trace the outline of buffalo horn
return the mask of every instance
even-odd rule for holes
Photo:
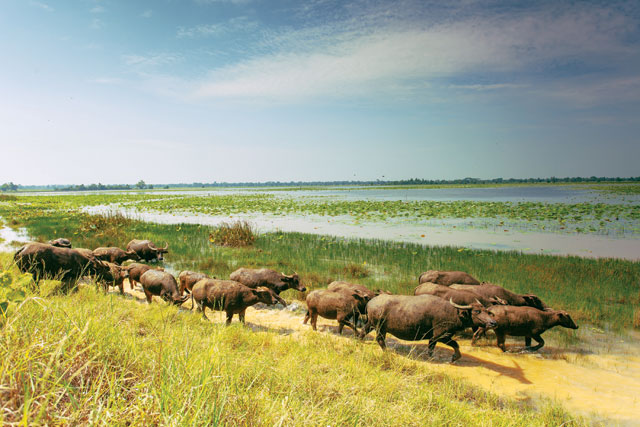
[[[165,241],[165,248],[164,246],[163,250],[167,250],[169,246],[168,242]]]
[[[453,302],[452,298],[451,297],[449,301],[452,306],[459,309],[471,309],[472,307],[471,305],[465,306],[459,305]]]

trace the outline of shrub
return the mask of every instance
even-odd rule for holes
[[[212,231],[209,235],[209,241],[215,245],[229,247],[244,247],[253,245],[256,239],[256,232],[253,225],[247,221],[243,220],[230,223],[223,222]]]

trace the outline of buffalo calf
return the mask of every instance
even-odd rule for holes
[[[568,313],[564,311],[552,310],[540,310],[532,307],[524,306],[494,306],[489,309],[489,312],[496,323],[496,326],[494,330],[497,337],[497,346],[506,351],[505,339],[507,335],[514,336],[524,336],[527,349],[535,352],[544,346],[544,341],[541,336],[542,333],[551,328],[557,326],[573,329],[578,329],[578,327]],[[538,345],[531,347],[531,339],[538,341]]]
[[[213,310],[224,311],[226,314],[226,324],[230,324],[234,314],[238,314],[241,322],[245,324],[245,313],[247,308],[260,302],[271,305],[277,302],[272,293],[268,288],[260,287],[253,289],[232,280],[206,279],[202,279],[193,286],[191,296],[196,305],[206,320],[206,307]]]
[[[346,293],[326,289],[313,291],[305,298],[308,308],[303,322],[305,325],[310,318],[313,330],[317,330],[316,326],[318,314],[324,318],[338,320],[338,333],[341,334],[345,325],[353,329],[356,335],[358,332],[356,325],[361,312],[369,299],[356,292]]]

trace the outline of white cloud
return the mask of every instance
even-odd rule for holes
[[[135,54],[123,55],[122,58],[126,65],[140,67],[152,67],[171,64],[181,61],[181,55],[170,53],[156,53],[158,54],[141,55]]]
[[[101,19],[97,18],[95,18],[91,20],[90,27],[91,29],[98,30],[104,28],[105,24],[104,23]]]
[[[143,11],[140,16],[144,18],[151,18],[152,14],[153,16],[153,11],[150,9],[146,9],[148,10]]]
[[[635,48],[620,41],[634,31],[633,22],[623,15],[593,7],[576,7],[567,9],[548,9],[522,15],[499,15],[491,17],[471,17],[464,20],[431,25],[390,21],[384,15],[382,26],[368,21],[365,27],[355,20],[271,35],[262,41],[262,54],[215,69],[200,83],[192,96],[208,98],[260,98],[290,100],[312,97],[341,97],[397,94],[404,96],[416,88],[432,88],[455,76],[458,83],[454,89],[476,91],[519,88],[529,85],[530,76],[544,71],[551,64],[554,68],[574,63],[584,66],[605,65],[612,67],[630,60],[640,64],[640,56]],[[220,31],[217,26],[183,30],[183,37]],[[474,82],[474,75],[494,76],[494,81],[479,85]],[[509,83],[504,83],[504,75],[515,76]],[[470,83],[464,82],[467,75]]]
[[[55,10],[54,8],[47,4],[42,2],[31,0],[30,0],[29,4],[34,7],[37,7],[41,9],[45,10],[49,12],[54,12]]]
[[[192,38],[214,36],[225,34],[238,31],[251,31],[258,27],[257,23],[248,19],[247,17],[235,17],[224,23],[210,24],[204,24],[191,27],[179,27],[177,31],[177,38]]]

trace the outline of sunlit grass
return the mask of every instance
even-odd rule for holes
[[[381,352],[374,343],[309,332],[290,337],[275,330],[256,332],[236,322],[229,327],[201,320],[200,316],[162,304],[147,305],[115,294],[104,295],[85,285],[77,293],[44,299],[30,298],[10,315],[0,334],[0,419],[5,423],[64,425],[104,424],[109,425],[321,425],[411,426],[436,425],[558,425],[570,421],[575,425],[585,425],[584,421],[569,415],[559,406],[543,402],[537,410],[498,397],[433,371],[428,363],[390,352]]]

